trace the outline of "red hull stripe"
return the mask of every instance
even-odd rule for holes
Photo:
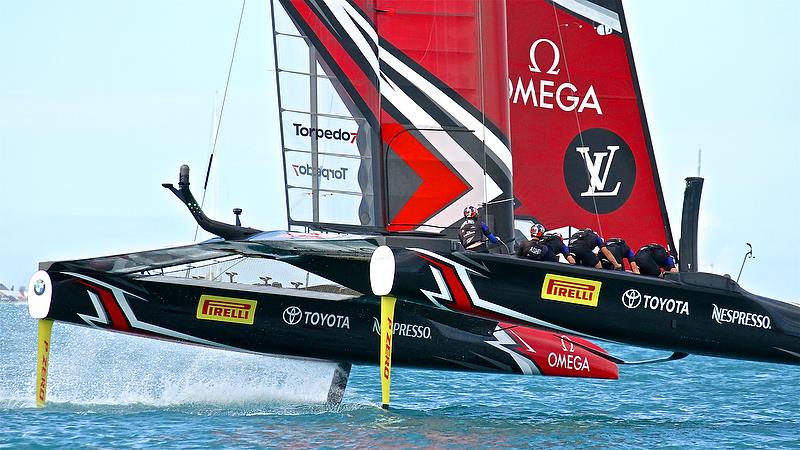
[[[99,296],[111,322],[112,329],[113,328],[120,331],[130,332],[131,330],[130,325],[111,292],[102,288],[90,284],[79,279],[80,283],[96,292]]]
[[[464,286],[457,274],[453,268],[418,252],[419,256],[440,269],[445,278],[445,281],[455,303],[453,309],[467,313],[474,316],[497,320],[503,320],[508,318],[504,316],[488,311],[481,310],[474,307]]]

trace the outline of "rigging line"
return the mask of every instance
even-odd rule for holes
[[[202,210],[206,196],[208,183],[219,134],[225,104],[236,51],[246,3],[246,0],[242,0],[242,5],[238,22],[234,43],[230,60],[222,102],[220,108],[219,116],[217,120],[215,132],[205,178],[202,197],[200,205]],[[194,239],[196,242],[199,229],[199,224],[196,224]]]
[[[178,273],[187,271],[187,266],[193,264],[190,262],[173,269],[161,268],[161,275],[168,274]],[[223,264],[229,261],[213,261],[208,263],[191,267],[189,270],[206,268],[218,264]],[[242,256],[230,261],[236,261],[245,257]],[[149,274],[145,276],[152,276]]]
[[[484,205],[489,206],[488,189],[486,181],[487,176],[486,127],[486,118],[484,89],[485,83],[484,44],[480,37],[479,42],[480,92],[481,123],[482,127],[481,134],[481,145],[483,156],[483,170],[482,185]],[[478,2],[478,11],[476,17],[478,27],[479,37],[483,36],[482,12],[481,7],[483,2]],[[513,207],[512,209],[512,225],[513,223]],[[486,212],[488,216],[488,210]]]
[[[497,200],[485,202],[484,204],[488,205],[492,204],[496,204],[509,202],[513,202],[514,199],[512,198],[507,198],[505,199]]]
[[[242,257],[237,260],[229,261],[227,262],[234,262],[228,267],[223,269],[213,278],[209,281],[215,281],[224,274],[245,261],[248,258],[244,257]],[[224,264],[225,263],[220,263],[220,265]]]
[[[561,49],[564,54],[564,63],[568,80],[568,82],[572,84],[571,75],[567,55],[566,48],[564,44],[561,27],[562,26],[559,22],[558,17],[558,10],[554,1],[552,6],[557,27]],[[594,214],[596,218],[598,229],[600,236],[604,235],[600,219],[595,196],[591,196],[594,209]],[[574,114],[582,148],[585,147],[580,119],[576,108]],[[589,174],[588,161],[585,161],[587,164],[586,170],[591,184],[591,172]],[[584,154],[583,159],[587,158]],[[570,24],[565,24],[566,26]]]

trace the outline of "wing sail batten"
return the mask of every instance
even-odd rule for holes
[[[317,226],[324,224],[380,228],[384,224],[381,187],[375,181],[380,171],[380,160],[372,153],[379,140],[377,120],[378,101],[376,73],[377,55],[375,49],[362,54],[358,42],[340,39],[345,30],[327,20],[336,15],[322,2],[312,3],[281,0],[273,9],[280,25],[275,27],[275,59],[279,82],[279,101],[287,206],[289,225]]]

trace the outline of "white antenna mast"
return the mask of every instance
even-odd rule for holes
[[[701,164],[702,148],[699,148],[698,151],[697,170],[697,176],[700,177],[701,177]]]

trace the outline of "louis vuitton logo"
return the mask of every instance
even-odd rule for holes
[[[621,186],[621,181],[617,182],[613,190],[606,190],[606,185],[609,173],[615,154],[620,147],[615,145],[608,145],[606,151],[597,151],[590,154],[590,147],[577,147],[576,151],[580,153],[586,166],[589,177],[589,184],[586,191],[580,193],[580,197],[616,196]]]

